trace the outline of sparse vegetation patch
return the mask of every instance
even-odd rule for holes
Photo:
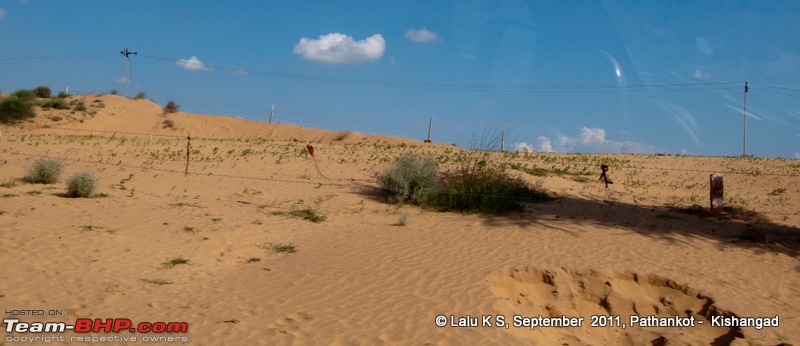
[[[297,251],[296,247],[294,245],[290,244],[273,244],[271,248],[273,252],[278,253],[296,253]]]
[[[34,163],[28,171],[25,180],[32,183],[51,184],[58,182],[64,166],[63,161],[59,159],[41,158],[34,162]]]
[[[411,153],[407,153],[400,156],[390,168],[377,176],[378,184],[388,192],[390,201],[398,203],[403,203],[407,201],[419,204],[425,203],[435,191],[438,177],[438,170],[436,161],[432,157],[424,155]]]
[[[287,212],[278,211],[271,213],[274,215],[286,215],[310,221],[315,223],[319,223],[326,220],[328,218],[324,215],[320,214],[315,210],[311,208],[307,208],[303,209],[297,209]]]
[[[167,281],[160,279],[142,279],[143,282],[148,284],[157,285],[166,285],[171,284],[174,282]]]
[[[166,261],[162,263],[162,268],[165,269],[169,269],[182,264],[189,264],[190,262],[189,260],[184,258],[180,255],[179,257]]]
[[[74,197],[87,198],[92,196],[97,187],[98,177],[92,173],[87,171],[76,173],[67,180],[67,192],[70,197]]]

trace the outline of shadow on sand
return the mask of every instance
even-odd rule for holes
[[[576,225],[588,224],[606,227],[609,232],[623,230],[637,233],[649,237],[672,242],[688,242],[688,238],[703,238],[716,241],[720,248],[735,247],[752,250],[761,253],[781,253],[794,257],[800,257],[800,228],[776,223],[764,215],[736,207],[727,207],[723,210],[709,213],[708,208],[697,206],[682,208],[637,205],[616,201],[586,199],[564,196],[545,203],[527,204],[525,212],[486,216],[483,221],[488,225],[494,227],[503,227],[514,226],[523,228],[534,227],[554,229],[568,233],[574,236],[580,236],[580,232],[574,231]],[[386,194],[379,187],[364,184],[356,187],[355,192],[371,200],[387,204]],[[800,265],[795,270],[800,271]]]

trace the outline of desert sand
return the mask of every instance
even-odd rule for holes
[[[200,345],[385,344],[472,345],[476,344],[603,345],[800,344],[800,160],[754,158],[477,152],[441,144],[352,132],[338,132],[180,112],[164,115],[159,104],[111,95],[72,96],[88,105],[88,111],[38,110],[38,118],[20,125],[0,126],[0,305],[8,317],[27,322],[73,322],[79,318],[127,318],[134,322],[187,322],[188,332],[169,335],[187,338],[161,344],[187,343]],[[458,166],[463,158],[482,158],[550,192],[553,201],[528,205],[525,212],[494,216],[442,213],[413,206],[388,203],[373,177],[406,151],[429,153],[440,161],[442,171]],[[60,157],[67,163],[60,183],[47,185],[24,182],[27,169],[40,157]],[[100,198],[67,198],[64,179],[84,169],[100,176]],[[709,173],[724,173],[726,212],[707,216]],[[545,327],[513,326],[515,316],[584,318],[581,327]],[[685,317],[704,322],[693,327],[650,327],[630,325],[630,316]],[[762,328],[711,326],[712,317],[778,317],[779,326]],[[106,336],[164,336],[154,334],[4,333],[0,345],[14,345],[37,336]],[[13,309],[63,312],[62,316],[14,316]],[[613,184],[607,189],[598,180],[601,163],[609,164]],[[512,167],[543,168],[550,173],[538,177]],[[590,327],[593,315],[612,317],[605,326]],[[456,327],[449,324],[476,317],[478,326]],[[312,223],[298,210],[325,218]],[[191,137],[188,175],[186,166],[187,136]],[[305,150],[308,144],[316,148],[313,160]],[[440,314],[447,320],[445,327],[435,325]],[[480,325],[488,314],[494,326]],[[28,344],[45,344],[44,338]]]

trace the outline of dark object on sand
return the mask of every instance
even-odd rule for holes
[[[601,167],[602,172],[600,177],[599,179],[604,181],[605,183],[605,187],[608,188],[608,185],[613,183],[614,182],[607,178],[607,172],[609,169],[608,165],[603,164]]]

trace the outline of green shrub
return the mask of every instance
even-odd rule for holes
[[[385,189],[389,194],[390,201],[401,203],[407,201],[419,204],[424,204],[433,193],[437,183],[437,164],[434,158],[419,154],[407,153],[398,157],[394,165],[384,172],[378,175],[377,178],[379,185]]]
[[[511,176],[501,169],[493,167],[487,167],[484,160],[465,165],[457,172],[446,179],[446,187],[427,202],[427,206],[442,211],[457,211],[471,213],[493,214],[511,211],[521,211],[524,207],[523,202],[543,202],[550,199],[546,192],[532,188],[521,178]]]
[[[92,196],[96,189],[98,180],[97,176],[90,172],[85,171],[76,173],[67,180],[67,191],[69,196],[87,198]]]
[[[140,91],[135,97],[135,99],[145,99],[146,96],[144,92],[142,91]]]
[[[78,111],[86,111],[87,109],[87,108],[83,101],[79,101],[75,106],[73,109],[73,110]]]
[[[115,89],[112,89],[110,92],[111,95],[117,95],[118,93],[119,92]]]
[[[34,162],[33,166],[29,170],[27,176],[25,177],[28,182],[35,183],[49,184],[56,183],[59,179],[64,167],[63,161],[59,159],[42,158]]]
[[[52,93],[50,88],[46,86],[39,86],[33,90],[33,92],[37,97],[42,98],[50,98]]]
[[[41,105],[42,108],[47,109],[53,108],[54,109],[68,109],[70,108],[66,101],[62,98],[55,97],[57,98],[51,98],[43,102]]]
[[[69,97],[70,95],[64,91],[62,91],[57,94],[57,98],[61,98],[61,99]]]
[[[32,102],[24,100],[16,96],[11,96],[0,101],[0,123],[13,123],[36,116]]]
[[[36,95],[32,90],[20,89],[13,93],[12,95],[24,101],[31,101],[35,99],[36,99]]]

